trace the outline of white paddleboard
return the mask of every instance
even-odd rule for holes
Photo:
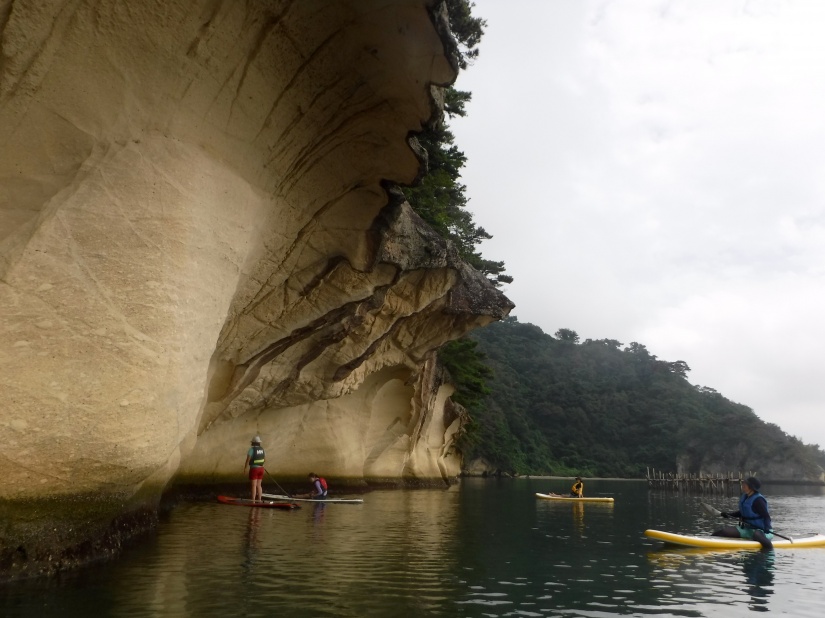
[[[284,495],[280,495],[263,493],[261,497],[273,500],[288,500],[294,502],[332,503],[345,504],[359,504],[363,503],[363,499],[355,499],[333,498],[317,499],[297,498]]]

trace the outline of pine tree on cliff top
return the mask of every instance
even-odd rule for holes
[[[418,185],[404,189],[406,198],[419,215],[444,237],[454,242],[464,260],[485,275],[496,285],[512,282],[512,277],[504,274],[504,262],[484,259],[477,247],[481,242],[492,237],[484,228],[475,224],[472,214],[467,210],[468,199],[465,193],[466,187],[459,182],[461,171],[466,161],[465,154],[454,145],[454,136],[444,120],[425,129],[417,138],[427,154],[427,169]],[[471,16],[473,4],[465,0],[447,0],[447,6],[451,29],[458,43],[459,67],[465,69],[478,55],[477,46],[484,32],[485,20]],[[465,105],[471,98],[471,93],[450,87],[445,92],[445,113],[448,118],[466,115]]]

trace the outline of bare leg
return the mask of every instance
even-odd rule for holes
[[[251,500],[254,501],[256,500],[256,484],[257,480],[253,479],[251,481]]]
[[[257,500],[262,501],[262,479],[257,479],[254,481],[254,486],[253,490],[254,494],[253,500]]]

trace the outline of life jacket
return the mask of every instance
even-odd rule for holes
[[[250,466],[254,466],[263,467],[265,460],[265,453],[264,449],[260,446],[253,446],[252,448],[253,452],[250,461]]]
[[[324,493],[326,493],[328,489],[328,485],[326,480],[325,479],[321,477],[317,477],[317,479]]]
[[[765,519],[754,512],[753,505],[757,498],[761,498],[765,500],[767,508],[767,501],[761,493],[756,492],[750,496],[744,494],[740,497],[739,510],[741,517],[741,522],[744,526],[769,531],[769,526]]]
[[[583,493],[583,482],[579,481],[576,481],[571,488],[571,494],[576,494],[574,495],[581,496]]]

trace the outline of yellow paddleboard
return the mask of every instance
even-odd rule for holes
[[[551,494],[535,493],[536,497],[547,500],[551,500],[575,502],[590,502],[613,503],[615,498],[609,497],[586,497],[576,498],[568,496],[563,496]]]
[[[760,549],[761,545],[757,541],[721,537],[699,536],[694,536],[678,534],[655,530],[645,530],[645,535],[672,545],[697,548],[724,549]],[[774,548],[800,548],[825,547],[825,535],[818,534],[808,537],[798,538],[791,541],[775,537],[771,540]]]

